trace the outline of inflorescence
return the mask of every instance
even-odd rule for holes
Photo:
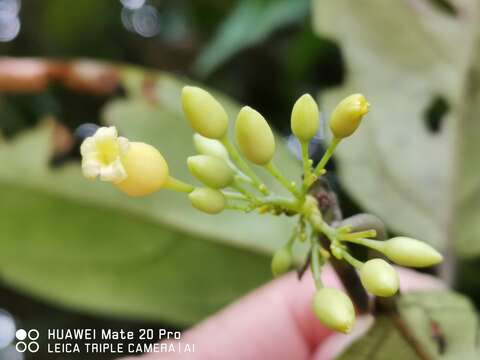
[[[342,100],[333,111],[329,123],[332,139],[328,148],[316,167],[309,156],[309,144],[317,133],[320,125],[319,109],[314,99],[308,94],[301,96],[294,104],[291,115],[291,130],[302,146],[303,177],[299,183],[287,179],[273,161],[275,150],[275,137],[265,118],[251,107],[245,106],[238,113],[235,124],[235,147],[228,136],[229,120],[225,108],[208,92],[195,86],[184,86],[181,96],[183,110],[194,132],[193,141],[198,154],[187,158],[188,169],[203,185],[198,187],[174,178],[169,172],[168,164],[158,150],[148,144],[130,141],[118,135],[115,127],[101,127],[88,134],[81,146],[82,170],[85,177],[109,182],[129,196],[146,196],[164,188],[186,193],[194,208],[209,214],[217,214],[227,209],[264,214],[295,216],[299,219],[287,243],[275,252],[272,259],[272,273],[277,276],[289,271],[294,265],[292,250],[296,242],[308,242],[311,254],[311,270],[317,289],[313,303],[314,310],[318,318],[324,325],[341,332],[349,332],[354,325],[355,313],[352,301],[345,293],[337,289],[324,287],[321,280],[321,269],[331,256],[345,261],[357,269],[362,283],[366,290],[376,296],[387,297],[395,295],[399,288],[399,279],[396,271],[385,259],[375,258],[364,263],[354,257],[348,248],[349,243],[358,244],[377,251],[396,264],[414,267],[425,267],[434,265],[442,261],[442,255],[423,242],[408,237],[397,237],[384,241],[375,240],[376,233],[374,229],[357,232],[348,227],[335,228],[323,220],[316,198],[308,194],[313,184],[326,173],[325,167],[339,143],[354,133],[369,110],[369,104],[362,94],[353,94]],[[253,171],[251,164],[262,168],[287,190],[288,196],[275,194]],[[329,240],[328,248],[319,241],[320,234]]]

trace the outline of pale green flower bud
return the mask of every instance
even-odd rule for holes
[[[381,248],[377,249],[387,256],[391,260],[399,265],[411,267],[427,267],[435,265],[441,262],[443,258],[441,254],[429,245],[421,241],[412,238],[404,237],[396,237],[381,243]]]
[[[226,200],[224,195],[219,191],[214,189],[208,188],[195,188],[188,196],[193,206],[197,209],[206,213],[211,214],[216,214],[221,212],[225,208],[226,204]]]
[[[215,139],[210,139],[203,136],[197,133],[193,135],[193,140],[196,151],[200,154],[213,156],[227,161],[229,157],[227,150],[221,142]]]
[[[354,307],[349,297],[340,290],[332,288],[320,288],[315,295],[313,305],[314,311],[318,319],[326,326],[332,329],[340,332],[347,333],[351,331],[354,325],[355,319],[355,314]]]
[[[389,297],[394,295],[399,290],[399,278],[397,273],[393,267],[383,259],[378,258],[367,261],[360,269],[360,278],[365,289],[374,295],[384,297]]]
[[[145,196],[157,191],[166,185],[170,179],[168,166],[165,160],[158,150],[148,144],[140,142],[130,142],[130,146],[127,152],[121,158],[121,162],[127,175],[125,179],[115,184],[116,187],[128,195],[135,197]]]
[[[350,136],[358,127],[363,117],[369,110],[369,104],[362,94],[354,94],[345,98],[337,105],[332,114],[330,121],[330,128],[334,136],[340,139]]]
[[[271,269],[274,276],[279,276],[289,271],[293,263],[293,259],[291,251],[289,248],[283,247],[275,252],[271,264]]]
[[[269,163],[273,157],[275,150],[275,140],[271,129],[264,117],[257,111],[245,105],[240,111],[237,117],[235,128],[236,141],[243,155],[251,162],[258,165],[265,165]]]
[[[293,107],[291,117],[291,128],[296,137],[302,142],[309,142],[317,133],[319,126],[319,112],[317,104],[310,94],[305,94],[296,101]]]
[[[219,139],[223,138],[226,134],[228,129],[228,117],[222,105],[208,92],[198,87],[186,86],[182,90],[182,94],[181,95],[183,110],[192,127],[195,131],[208,138]]]
[[[232,183],[233,179],[233,172],[226,162],[226,161],[210,155],[196,155],[194,156],[190,156],[187,160],[187,164],[190,171],[196,178],[209,187],[219,189],[226,187]]]

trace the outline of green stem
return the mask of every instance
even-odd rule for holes
[[[341,139],[337,138],[334,137],[332,141],[320,161],[317,165],[314,171],[315,176],[320,176],[326,165],[330,159],[339,143],[340,143]]]
[[[241,205],[235,204],[227,204],[226,209],[231,210],[236,210],[244,212],[248,212],[252,211],[252,208],[248,206]]]
[[[381,252],[384,248],[385,244],[383,241],[379,241],[370,239],[360,238],[356,238],[358,239],[344,239],[344,241],[361,245],[372,249]]]
[[[235,200],[250,201],[250,200],[248,197],[241,193],[232,192],[228,192],[224,191],[223,193],[227,199]]]
[[[253,186],[255,187],[254,181],[249,177],[239,170],[235,168],[236,169],[235,173],[237,174],[235,175],[237,179],[238,180],[251,186]]]
[[[360,269],[363,265],[363,263],[351,255],[348,251],[344,251],[343,253],[343,257],[349,264],[358,269]]]
[[[333,243],[337,243],[338,242],[336,230],[325,222],[320,217],[320,220],[314,218],[313,224],[316,230],[326,235],[329,240]]]
[[[302,195],[300,194],[296,188],[295,183],[293,182],[288,181],[281,173],[277,167],[272,163],[274,162],[269,162],[268,164],[264,166],[267,171],[283,186],[295,196],[296,198],[301,199]]]
[[[302,157],[303,167],[303,177],[304,175],[303,181],[302,194],[306,194],[308,189],[313,182],[311,178],[312,178],[312,172],[311,161],[309,157],[309,143],[308,141],[306,142],[301,142]]]
[[[174,191],[190,193],[194,190],[194,186],[191,185],[187,183],[172,177],[169,177],[164,187],[167,189],[174,190]]]
[[[258,204],[258,200],[255,195],[251,193],[242,187],[237,178],[235,176],[233,183],[229,186],[236,190],[243,195],[250,201],[254,204]]]
[[[337,228],[337,233],[339,233],[338,239],[341,240],[347,241],[352,239],[365,238],[374,238],[377,236],[377,232],[373,229],[364,231],[349,233],[340,233],[338,229]]]
[[[241,157],[237,150],[230,141],[226,135],[224,138],[220,140],[227,150],[231,158],[233,163],[244,173],[251,178],[253,184],[262,194],[268,195],[269,192],[266,186],[262,183],[258,177],[250,167]]]
[[[299,206],[298,201],[280,196],[271,195],[266,197],[260,198],[258,199],[261,205],[272,205],[281,207],[298,213],[299,211]]]
[[[248,176],[244,173],[235,165],[231,159],[228,159],[227,163],[231,169],[232,169],[235,174],[236,178],[240,181],[247,183],[247,184],[255,186],[254,181]]]

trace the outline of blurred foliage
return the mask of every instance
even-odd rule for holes
[[[412,332],[430,359],[468,359],[461,356],[470,352],[473,353],[477,351],[477,340],[478,319],[474,308],[467,298],[460,295],[445,291],[410,293],[402,295],[399,301],[399,315],[407,328]],[[339,359],[344,360],[377,360],[384,359],[411,360],[420,358],[407,343],[398,329],[394,325],[391,318],[380,316],[375,319],[375,323],[363,337],[356,341],[343,352]]]
[[[369,210],[379,215],[395,231],[417,237],[447,251],[452,245],[460,256],[478,256],[480,252],[480,227],[478,221],[480,214],[480,179],[478,163],[480,129],[477,119],[479,99],[478,4],[474,1],[462,1],[458,6],[462,15],[455,16],[426,1],[405,2],[391,1],[380,2],[372,0],[360,3],[341,1],[332,2],[316,0],[314,17],[317,33],[338,40],[345,56],[348,76],[343,87],[330,92],[321,98],[325,109],[331,110],[338,98],[352,92],[363,91],[373,106],[371,112],[358,133],[351,140],[340,147],[338,154],[342,182],[356,200]]]
[[[247,103],[266,114],[269,120],[283,131],[288,131],[288,123],[291,107],[296,98],[306,91],[315,92],[321,89],[341,82],[343,72],[340,53],[333,42],[313,36],[305,1],[265,0],[248,1],[218,0],[149,0],[149,4],[158,8],[160,32],[157,36],[146,38],[126,29],[121,20],[122,7],[119,0],[87,1],[69,3],[59,0],[53,1],[24,3],[20,15],[22,22],[21,32],[14,41],[0,44],[0,54],[12,56],[37,56],[53,58],[86,57],[117,62],[129,62],[189,75],[194,79],[200,74],[193,72],[195,63],[208,47],[216,46],[209,42],[219,38],[222,29],[229,24],[238,24],[238,9],[248,7],[258,23],[242,32],[245,37],[236,46],[235,55],[223,59],[223,66],[216,67],[214,72],[201,81],[231,95],[242,103]],[[43,98],[50,103],[61,99],[58,109],[63,114],[68,113],[68,117],[62,116],[63,121],[71,121],[72,117],[81,118],[76,113],[83,114],[86,119],[90,109],[100,101],[76,94],[66,101],[65,92],[52,89]],[[250,24],[251,20],[243,16],[240,20],[240,27]],[[32,107],[31,102],[36,101],[31,97],[19,105]],[[78,106],[85,100],[97,103],[90,106]],[[266,13],[271,20],[265,23],[263,17]],[[81,96],[80,100],[75,103],[74,98]]]
[[[284,26],[302,19],[306,19],[311,0],[300,0],[296,1],[284,0],[241,0],[229,16],[219,28],[217,35],[203,51],[198,58],[195,68],[198,73],[204,76],[209,74],[217,67],[240,50],[248,46],[251,46],[263,40],[275,30],[280,27]]]

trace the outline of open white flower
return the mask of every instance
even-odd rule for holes
[[[123,181],[128,176],[121,161],[121,156],[125,154],[129,148],[129,140],[123,137],[119,137],[116,128],[112,127],[100,127],[93,136],[87,137],[82,144],[80,150],[82,157],[82,171],[84,176],[89,179],[94,179],[98,177],[103,181],[115,183]]]

